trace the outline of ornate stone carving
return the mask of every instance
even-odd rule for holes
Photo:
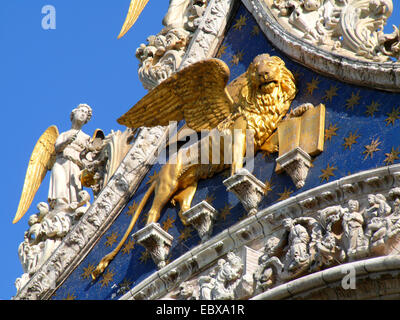
[[[223,181],[224,185],[226,186],[228,191],[234,193],[238,197],[248,214],[251,215],[255,214],[257,212],[258,204],[262,199],[265,193],[265,184],[260,181],[256,178],[249,172],[246,169],[242,168],[236,174],[229,178]]]
[[[297,188],[300,188],[304,186],[306,178],[308,174],[308,171],[311,165],[311,157],[303,150],[299,147],[297,147],[276,159],[277,163],[281,166],[292,179]]]
[[[150,128],[142,128],[138,134],[127,156],[121,166],[116,170],[116,174],[111,178],[87,211],[65,237],[53,253],[50,258],[46,260],[36,273],[32,275],[27,283],[22,280],[18,280],[16,284],[20,289],[14,299],[34,299],[50,297],[52,293],[56,288],[58,283],[71,272],[70,268],[73,268],[73,263],[86,254],[88,249],[101,234],[101,228],[109,223],[119,211],[124,203],[124,191],[117,187],[118,181],[118,177],[123,176],[129,185],[129,189],[126,193],[131,193],[137,186],[141,178],[147,170],[148,165],[153,163],[156,158],[155,152],[158,150],[159,144],[167,134],[164,128],[160,127]]]
[[[196,30],[207,5],[207,0],[198,1],[190,0],[186,2],[186,7],[183,7],[185,4],[178,4],[180,7],[178,11],[169,10],[163,22],[166,27],[158,35],[153,35],[147,38],[148,43],[140,45],[136,52],[136,56],[140,62],[138,73],[144,88],[150,90],[166,79],[178,70],[194,32]]]
[[[284,27],[295,35],[315,45],[338,53],[342,55],[358,57],[363,59],[383,62],[390,61],[389,57],[397,57],[399,44],[398,29],[392,35],[384,35],[382,31],[387,19],[392,13],[393,5],[391,0],[355,0],[347,1],[335,0],[307,0],[303,1],[293,0],[266,0],[273,14]]]
[[[296,278],[306,273],[313,272],[342,263],[361,259],[368,257],[387,254],[392,250],[391,245],[397,241],[400,228],[399,206],[400,202],[400,187],[395,187],[387,194],[393,201],[393,210],[384,195],[380,194],[370,194],[362,200],[366,205],[365,209],[360,209],[359,200],[349,199],[347,207],[339,205],[332,206],[319,210],[315,217],[288,218],[283,221],[283,225],[287,231],[282,240],[276,239],[265,246],[265,252],[259,261],[259,267],[254,275],[256,292],[261,292],[274,286]]]
[[[140,230],[133,235],[138,244],[142,245],[150,253],[153,260],[159,269],[163,268],[166,264],[167,257],[172,243],[173,237],[165,231],[156,223],[151,223]]]
[[[378,89],[395,92],[400,92],[400,70],[399,63],[386,62],[382,63],[379,59],[385,59],[390,59],[382,53],[376,62],[350,51],[348,56],[339,53],[326,46],[321,50],[319,45],[315,45],[311,40],[304,39],[304,33],[289,23],[288,16],[279,16],[279,8],[272,8],[273,0],[242,0],[243,3],[252,14],[265,35],[272,42],[274,46],[283,51],[286,55],[315,70],[346,82],[364,86],[370,86]],[[307,12],[306,23],[314,22],[319,19],[313,17],[321,12],[321,7],[316,11]],[[396,35],[393,35],[394,40],[386,42],[386,46],[390,47],[397,48]],[[358,1],[341,1],[342,7],[349,3]],[[367,21],[373,24],[375,20],[372,18]],[[302,2],[297,0],[292,2],[302,4]],[[329,0],[324,0],[323,4],[327,4]],[[340,4],[339,0],[331,3]],[[285,3],[289,1],[283,0],[279,2]],[[366,31],[364,35],[368,35],[370,31]],[[379,32],[379,31],[372,36],[373,39]],[[366,4],[369,1],[361,1]],[[315,28],[314,32],[319,32]],[[359,30],[362,30],[361,24]],[[379,19],[377,23],[379,26]]]
[[[132,146],[131,143],[136,132],[130,129],[128,129],[123,132],[119,131],[113,131],[105,137],[101,138],[95,138],[90,149],[84,151],[81,156],[86,165],[86,169],[82,172],[82,180],[84,181],[84,185],[92,189],[95,197],[97,196],[102,189],[108,182],[129,150]]]
[[[211,206],[207,201],[203,201],[198,204],[194,206],[190,209],[182,213],[182,217],[186,223],[192,225],[198,232],[202,242],[208,240],[212,233],[213,227],[213,223],[216,218],[218,211]]]

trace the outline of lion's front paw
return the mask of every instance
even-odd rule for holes
[[[313,104],[309,103],[305,103],[301,105],[292,110],[288,115],[288,118],[300,117],[301,116],[308,110],[314,108]]]

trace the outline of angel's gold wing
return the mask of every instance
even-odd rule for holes
[[[59,133],[57,127],[53,125],[48,128],[41,136],[35,146],[29,161],[19,205],[13,223],[17,223],[24,215],[29,208],[37,191],[41,184],[48,170],[52,169],[55,159],[55,143]]]
[[[222,60],[216,59],[208,59],[193,64],[176,73],[152,90],[124,115],[118,119],[118,123],[133,128],[138,128],[143,126],[150,127],[159,125],[164,126],[169,125],[169,121],[179,121],[184,119],[189,128],[197,131],[204,130],[209,130],[217,126],[220,122],[228,117],[233,111],[233,101],[226,88],[230,73],[228,66]]]
[[[138,18],[144,8],[147,4],[149,0],[131,0],[131,1],[128,13],[125,21],[118,37],[118,39],[119,39],[125,35],[134,24]]]

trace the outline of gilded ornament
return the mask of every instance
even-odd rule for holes
[[[173,199],[181,204],[179,215],[190,208],[197,186],[198,180],[207,178],[230,167],[232,175],[243,167],[243,160],[247,148],[246,137],[250,132],[253,137],[255,153],[259,150],[276,129],[279,122],[286,114],[297,92],[293,75],[285,66],[283,60],[277,57],[264,54],[256,57],[250,65],[246,73],[240,76],[228,86],[229,68],[223,61],[216,59],[203,60],[186,67],[163,82],[149,93],[117,121],[131,128],[169,125],[171,121],[185,120],[188,127],[196,131],[209,130],[211,134],[203,138],[210,142],[206,148],[201,148],[198,157],[202,155],[208,157],[208,164],[204,164],[204,158],[195,163],[186,156],[192,150],[194,155],[202,144],[197,143],[190,147],[180,149],[160,171],[144,196],[121,241],[113,251],[102,259],[92,276],[94,278],[101,274],[118,252],[129,235],[149,197],[154,191],[155,195],[148,217],[147,225],[157,221],[163,208],[167,202]],[[209,146],[215,143],[212,132],[220,133],[218,137],[226,135],[235,139],[231,148],[232,162],[224,161],[224,149],[220,143],[220,161],[216,164],[210,164],[212,152]]]

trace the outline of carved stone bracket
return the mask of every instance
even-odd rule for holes
[[[298,189],[304,186],[306,178],[308,174],[309,169],[311,165],[311,157],[303,150],[299,147],[296,148],[288,152],[276,159],[277,163],[281,166],[292,179],[294,183]]]
[[[133,235],[134,238],[137,242],[139,244],[146,248],[146,249],[150,254],[153,260],[159,269],[163,268],[166,264],[166,260],[173,240],[173,237],[165,231],[156,223],[151,223],[140,230]]]
[[[257,211],[258,205],[262,199],[265,194],[265,184],[260,181],[247,170],[243,168],[236,173],[236,174],[229,178],[223,181],[223,183],[227,188],[228,191],[234,193],[238,197],[248,214],[251,215],[255,214]]]
[[[203,242],[209,239],[212,233],[213,227],[213,223],[218,213],[218,211],[211,206],[208,202],[203,201],[198,204],[194,206],[190,209],[182,213],[182,215],[188,224],[192,225],[198,232],[200,237]]]

